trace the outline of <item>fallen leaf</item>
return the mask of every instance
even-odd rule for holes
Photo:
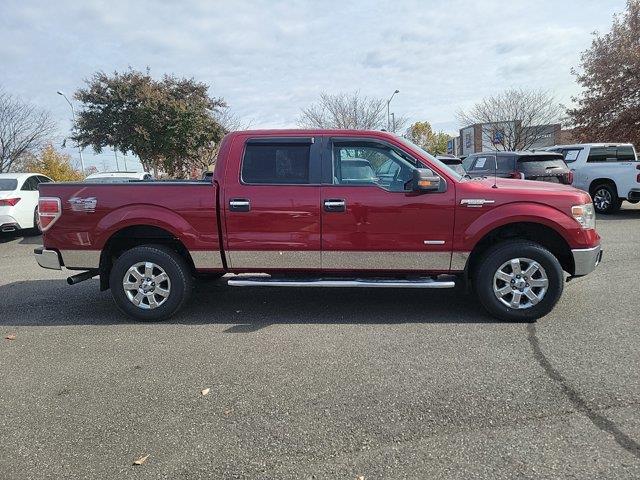
[[[16,339],[16,335],[14,334],[10,334],[6,336],[5,339],[10,340],[14,340]]]
[[[226,415],[231,415],[229,414],[233,413],[233,408],[231,408],[224,411],[225,416]]]
[[[365,476],[358,476],[357,475],[356,480],[365,480]]]
[[[208,395],[210,391],[210,388],[206,388],[202,390],[201,393],[204,397],[204,395]]]
[[[148,458],[149,458],[150,454],[148,454],[139,458],[133,462],[133,465],[141,465],[145,463]]]

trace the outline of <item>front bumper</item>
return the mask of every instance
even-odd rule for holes
[[[48,250],[43,247],[39,247],[34,250],[34,255],[37,262],[42,268],[61,270],[61,266],[60,257],[58,252],[54,250]]]
[[[602,259],[603,251],[600,245],[586,249],[572,249],[572,251],[574,262],[574,272],[573,276],[583,276],[588,274],[595,270],[595,269]]]

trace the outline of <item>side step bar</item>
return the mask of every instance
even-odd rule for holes
[[[400,279],[324,279],[320,278],[312,279],[296,279],[276,278],[264,276],[265,277],[236,277],[228,280],[228,285],[237,287],[256,286],[283,287],[316,287],[363,288],[432,288],[439,289],[455,287],[455,281],[451,280],[436,280],[432,278]]]

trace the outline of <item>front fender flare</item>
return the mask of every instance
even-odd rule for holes
[[[463,230],[456,239],[456,251],[470,252],[479,241],[492,231],[509,224],[520,223],[530,223],[541,224],[554,230],[570,245],[575,242],[576,235],[585,235],[575,220],[559,210],[544,204],[525,202],[517,202],[500,205],[487,211],[478,217]]]

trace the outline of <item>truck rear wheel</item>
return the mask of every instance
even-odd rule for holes
[[[493,316],[505,321],[530,322],[542,317],[551,311],[562,294],[564,278],[562,268],[557,258],[541,245],[526,241],[507,241],[490,248],[480,260],[473,277],[475,290],[483,307]]]
[[[192,289],[192,278],[190,269],[184,259],[177,253],[165,247],[156,245],[145,245],[130,249],[121,255],[115,262],[110,274],[110,286],[113,298],[119,309],[128,315],[142,321],[159,321],[167,319],[177,312],[189,297]]]
[[[597,213],[608,214],[616,213],[620,210],[622,203],[618,196],[616,187],[610,183],[603,183],[596,186],[592,189],[592,194],[594,207]]]

